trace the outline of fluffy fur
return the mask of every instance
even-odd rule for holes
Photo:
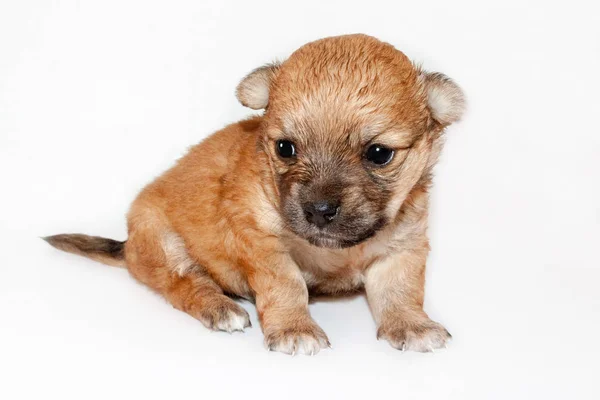
[[[464,109],[464,97],[457,85],[444,75],[424,72],[393,46],[364,35],[350,35],[323,39],[301,47],[281,64],[271,64],[253,71],[238,85],[237,96],[241,103],[253,109],[266,109],[263,115],[232,124],[198,144],[172,168],[145,188],[135,200],[128,215],[128,238],[125,243],[78,235],[62,235],[46,238],[53,246],[115,265],[125,264],[132,276],[211,329],[231,331],[249,327],[248,314],[228,296],[233,295],[255,301],[267,348],[288,353],[314,354],[329,344],[327,337],[308,312],[309,293],[336,294],[364,288],[378,328],[377,335],[399,350],[429,351],[444,346],[451,336],[441,325],[430,320],[423,310],[425,264],[429,247],[426,231],[431,170],[442,147],[443,129],[460,118]],[[324,227],[317,227],[305,218],[305,205],[325,199],[339,203],[333,222]],[[365,150],[375,142],[395,151],[393,159],[385,166],[374,165],[365,159]],[[275,150],[279,139],[293,142],[298,153],[292,158],[281,158]]]

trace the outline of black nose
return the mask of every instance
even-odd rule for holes
[[[340,207],[338,202],[328,201],[316,201],[318,202],[306,203],[304,206],[304,210],[307,221],[321,228],[333,221],[339,213]]]

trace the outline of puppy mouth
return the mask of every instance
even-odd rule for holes
[[[346,239],[333,237],[326,235],[316,235],[304,238],[312,245],[323,248],[341,249],[355,246],[375,235],[375,231],[367,236],[355,239]]]
[[[366,241],[376,235],[376,234],[385,224],[385,219],[380,218],[368,229],[360,234],[347,237],[330,234],[326,232],[319,232],[315,234],[303,235],[299,235],[316,247],[337,249],[350,248]]]
[[[282,212],[283,220],[288,231],[298,238],[306,241],[311,245],[322,248],[339,249],[349,248],[361,244],[376,235],[388,222],[386,216],[382,215],[381,211],[367,212],[348,211],[324,226],[319,227],[307,220],[303,212],[303,208],[299,206],[298,201],[289,201],[284,203]]]

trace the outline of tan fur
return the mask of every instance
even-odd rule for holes
[[[100,237],[78,234],[60,234],[42,238],[55,248],[71,253],[84,256],[99,262],[109,265],[119,267],[126,267],[125,263],[123,247],[124,243],[113,240]]]
[[[230,294],[255,301],[268,349],[285,352],[313,354],[330,344],[325,334],[308,313],[308,292],[336,294],[365,288],[378,328],[378,336],[387,339],[395,348],[425,351],[444,346],[450,334],[440,325],[430,320],[423,310],[425,264],[429,247],[427,236],[428,188],[431,182],[431,170],[441,149],[443,128],[461,117],[464,102],[461,90],[442,74],[429,74],[415,67],[402,52],[365,34],[327,38],[303,46],[281,64],[263,66],[246,77],[236,89],[240,102],[254,109],[266,108],[266,114],[230,125],[197,145],[176,165],[144,189],[133,204],[128,215],[128,239],[125,245],[125,263],[133,276],[167,298],[177,308],[191,314],[211,329],[238,330],[250,325],[246,312],[226,295]],[[319,231],[306,223],[299,208],[304,197],[316,194],[342,198],[338,229]],[[395,150],[394,159],[384,167],[373,167],[362,158],[369,143],[379,143]],[[278,156],[274,147],[279,139],[293,140],[298,150],[298,158],[288,161]]]

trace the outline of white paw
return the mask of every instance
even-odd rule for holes
[[[292,355],[298,354],[313,355],[317,354],[320,350],[331,346],[327,337],[320,327],[313,323],[308,326],[293,327],[288,329],[284,329],[272,332],[265,336],[265,346],[272,351],[276,351]]]
[[[428,319],[427,320],[416,322],[400,322],[383,325],[378,329],[378,339],[382,338],[387,340],[391,346],[402,351],[407,350],[421,352],[433,352],[437,349],[445,348],[450,341],[452,337],[448,331],[441,325]]]
[[[228,315],[224,318],[218,320],[215,325],[215,329],[218,330],[225,331],[230,333],[236,331],[241,331],[243,332],[245,328],[250,326],[249,318],[247,314],[239,314],[232,311],[228,311]]]
[[[234,331],[244,331],[245,327],[250,327],[251,325],[248,313],[238,304],[225,296],[221,296],[207,303],[196,313],[197,318],[208,328],[214,330],[226,331],[230,333]]]

